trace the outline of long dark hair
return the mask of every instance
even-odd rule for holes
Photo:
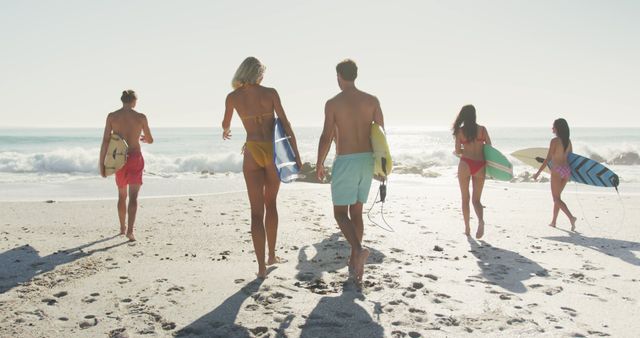
[[[456,136],[461,129],[465,138],[467,142],[472,142],[476,140],[478,133],[478,126],[476,122],[476,111],[474,105],[464,105],[460,111],[452,127],[453,135]]]
[[[553,125],[556,130],[556,134],[561,140],[565,151],[566,151],[569,145],[570,139],[570,130],[568,124],[566,120],[562,118],[560,118],[555,120]]]

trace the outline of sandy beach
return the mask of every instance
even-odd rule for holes
[[[640,206],[638,194],[623,195],[621,199],[607,190],[576,196],[569,187],[566,201],[579,217],[577,233],[568,232],[569,223],[561,217],[557,229],[548,227],[552,203],[547,185],[487,183],[483,199],[488,227],[484,240],[467,239],[463,234],[457,185],[408,182],[391,183],[384,215],[396,232],[388,232],[366,221],[365,243],[371,250],[362,290],[346,280],[349,248],[332,217],[329,186],[297,183],[295,190],[284,186],[280,194],[279,255],[288,262],[270,268],[267,280],[255,280],[256,268],[250,234],[247,196],[242,192],[205,196],[142,199],[138,215],[137,242],[131,243],[118,236],[114,201],[2,202],[0,209],[0,337],[172,337],[370,337],[469,336],[598,336],[637,337],[640,326],[634,319],[640,315]],[[373,213],[375,220],[381,221],[378,211]]]

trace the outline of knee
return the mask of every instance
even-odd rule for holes
[[[348,221],[348,214],[345,212],[334,212],[334,217],[337,223],[341,224],[345,222]]]
[[[481,207],[482,205],[480,199],[481,198],[474,198],[472,202],[475,207]]]
[[[277,212],[277,205],[275,200],[271,201],[266,201],[265,203],[265,207],[267,211],[271,213],[273,212]]]
[[[251,222],[252,226],[261,224],[263,221],[264,214],[264,210],[262,209],[258,210],[252,210],[251,215]]]

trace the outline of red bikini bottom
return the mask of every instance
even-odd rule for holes
[[[486,161],[482,160],[475,160],[464,157],[459,158],[468,165],[471,174],[472,176],[474,175],[479,171],[486,165]]]

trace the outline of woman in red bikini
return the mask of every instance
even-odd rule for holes
[[[455,140],[455,151],[456,155],[460,155],[460,161],[458,167],[458,178],[460,186],[462,198],[462,208],[465,226],[465,234],[470,237],[470,209],[469,202],[471,201],[478,219],[478,228],[476,234],[476,238],[480,239],[484,233],[483,207],[481,203],[481,196],[485,179],[485,161],[483,151],[484,144],[492,144],[486,128],[476,123],[476,111],[474,105],[467,105],[462,108],[455,121],[452,129]],[[469,190],[470,182],[473,182],[473,191],[471,196]]]
[[[566,214],[570,221],[571,225],[571,230],[574,231],[577,218],[573,216],[565,203],[561,200],[561,194],[571,176],[571,169],[568,163],[567,155],[572,151],[572,144],[570,138],[570,130],[567,121],[561,118],[554,121],[553,128],[553,133],[557,136],[550,141],[548,154],[537,173],[533,177],[534,181],[547,166],[551,162],[551,189],[554,203],[553,212],[553,217],[550,226],[555,228],[559,210],[561,210]]]

